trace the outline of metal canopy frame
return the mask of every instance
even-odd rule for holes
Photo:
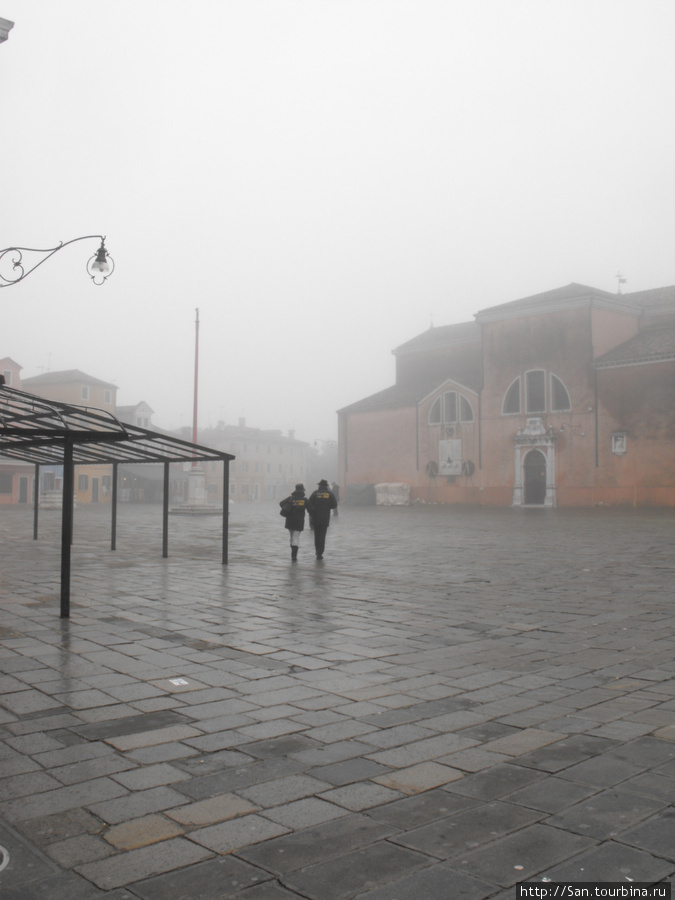
[[[76,465],[113,465],[111,550],[116,550],[117,486],[118,465],[126,463],[164,464],[163,515],[163,557],[168,557],[169,467],[171,463],[216,461],[223,462],[222,565],[228,564],[228,516],[229,462],[234,459],[233,455],[168,435],[120,422],[116,417],[104,410],[45,399],[8,387],[0,375],[0,455],[36,465],[34,498],[34,540],[38,536],[39,470],[42,465],[63,466],[62,528],[61,533],[61,618],[68,618],[70,613],[70,591],[71,549],[73,530],[74,469]]]

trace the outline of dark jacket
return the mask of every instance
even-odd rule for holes
[[[291,512],[285,519],[285,528],[295,531],[304,531],[305,513],[307,506],[307,500],[304,491],[294,491],[291,495],[280,502],[280,507],[291,506]]]
[[[337,507],[337,501],[334,495],[327,486],[320,486],[318,490],[314,491],[311,495],[308,501],[308,508],[314,527],[328,527],[330,523],[330,517],[331,511]]]

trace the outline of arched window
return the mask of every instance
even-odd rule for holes
[[[520,413],[520,377],[517,377],[508,388],[504,398],[502,409],[503,414],[516,414]]]
[[[460,395],[460,421],[465,422],[473,422],[474,418],[472,406],[468,400],[464,395]]]
[[[527,413],[546,412],[546,385],[545,372],[542,370],[533,370],[526,373],[526,405]]]
[[[430,425],[449,424],[460,422],[474,422],[474,416],[471,403],[465,396],[454,391],[448,391],[434,401],[430,409],[428,421]]]
[[[551,409],[555,411],[570,411],[571,405],[569,394],[563,382],[555,375],[551,373]]]

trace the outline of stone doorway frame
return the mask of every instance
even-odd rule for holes
[[[555,446],[556,438],[552,428],[547,430],[541,417],[533,417],[526,420],[525,428],[519,429],[515,436],[515,479],[512,503],[512,507],[521,507],[528,506],[525,502],[525,458],[530,451],[535,449],[543,454],[546,464],[546,490],[543,504],[537,504],[537,508],[554,508],[556,504],[555,463]]]

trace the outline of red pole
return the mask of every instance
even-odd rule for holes
[[[192,434],[193,443],[197,443],[198,400],[198,372],[199,350],[199,308],[196,309],[195,330],[195,356],[194,379],[193,417],[193,436]],[[196,460],[192,465],[197,465]]]

